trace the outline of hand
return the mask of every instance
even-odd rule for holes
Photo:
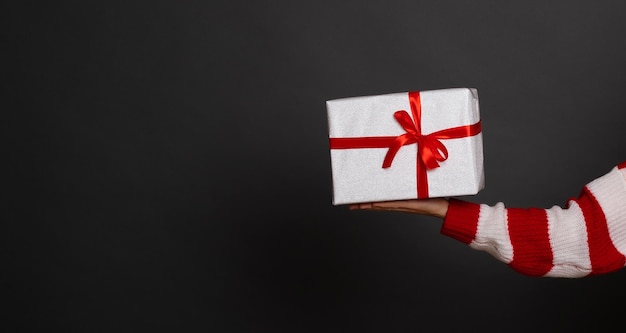
[[[369,210],[392,211],[411,213],[436,217],[444,219],[448,209],[448,200],[444,198],[430,198],[428,199],[400,200],[396,201],[376,202],[369,203],[349,204],[349,210]]]

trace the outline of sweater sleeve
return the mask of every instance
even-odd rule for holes
[[[565,207],[554,206],[548,209],[536,208],[507,208],[502,202],[491,206],[454,199],[450,199],[448,211],[441,228],[441,233],[458,240],[477,250],[486,251],[521,274],[533,276],[575,278],[612,272],[622,268],[626,265],[626,161],[607,173],[584,186],[579,196],[568,201]]]

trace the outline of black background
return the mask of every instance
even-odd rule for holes
[[[618,305],[626,296],[625,271],[578,280],[524,277],[489,256],[439,234],[440,220],[410,214],[355,211],[332,205],[325,100],[342,97],[455,87],[473,87],[479,90],[485,155],[486,189],[467,200],[521,207],[562,205],[586,184],[626,158],[623,135],[626,101],[626,3],[619,1],[359,1],[103,1],[23,2],[1,6],[2,64],[3,199],[1,241],[3,302],[10,307],[0,325],[11,331],[114,332],[348,332],[485,331],[489,332],[572,331],[622,323],[623,308]]]

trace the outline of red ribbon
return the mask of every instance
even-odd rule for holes
[[[448,150],[440,140],[468,137],[476,135],[481,132],[481,121],[471,125],[455,127],[442,130],[425,135],[421,131],[421,104],[419,92],[408,92],[410,104],[413,117],[411,118],[405,110],[396,111],[393,116],[404,129],[406,133],[396,136],[341,138],[330,138],[330,149],[382,148],[389,148],[383,162],[382,168],[389,168],[398,151],[402,146],[417,143],[418,147],[416,168],[417,188],[417,198],[425,198],[429,197],[427,171],[439,167],[441,162],[445,161],[448,157]]]

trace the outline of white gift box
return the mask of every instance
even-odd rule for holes
[[[326,101],[328,119],[333,197],[333,205],[434,197],[445,197],[476,194],[484,188],[483,147],[477,90],[472,88],[443,89],[343,98]]]

